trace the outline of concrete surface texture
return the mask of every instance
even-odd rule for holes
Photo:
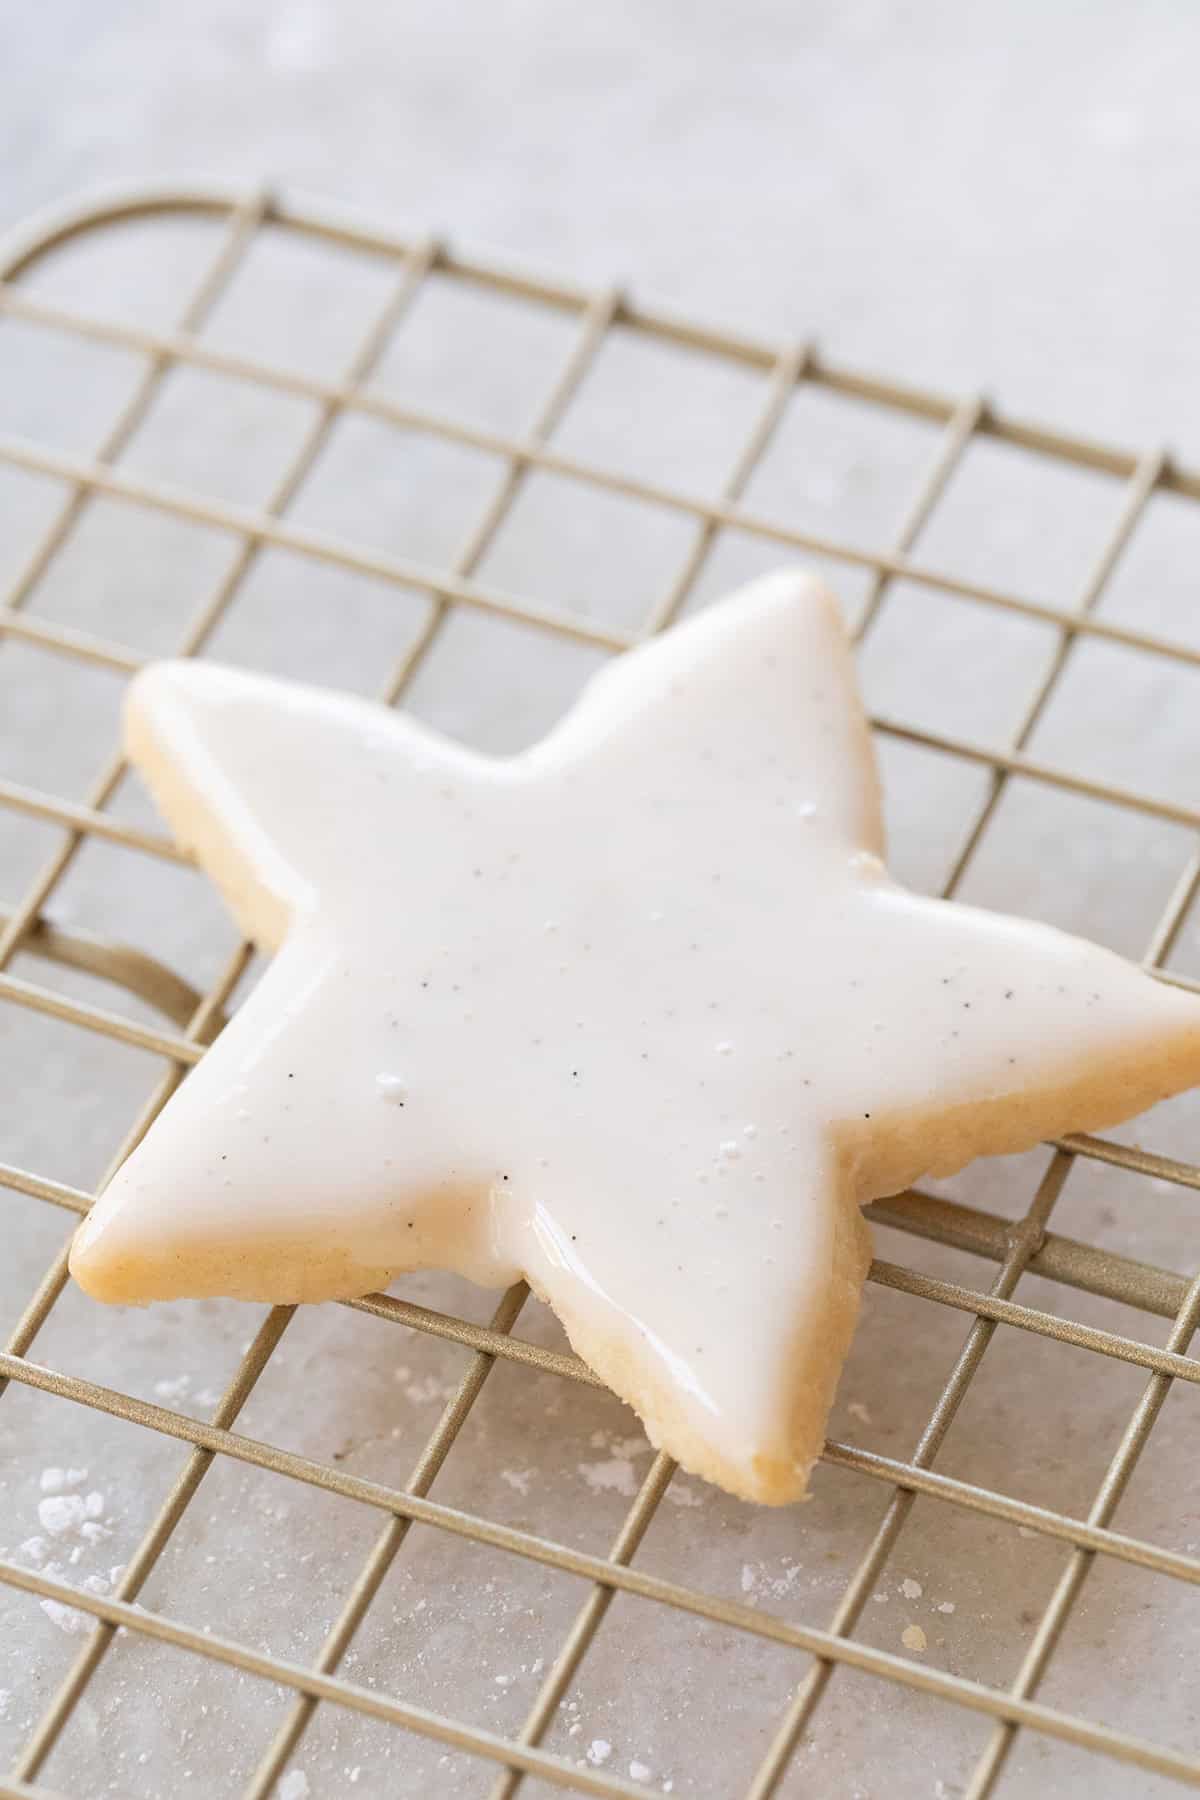
[[[415,232],[424,229],[784,339],[813,334],[832,357],[963,393],[987,386],[1012,410],[1197,459],[1200,12],[1180,4],[623,4],[149,4],[49,1],[0,22],[0,227],[97,186],[181,177],[250,187],[264,176]],[[619,1597],[545,1737],[553,1752],[689,1800],[744,1793],[805,1667],[794,1651]],[[498,1732],[517,1732],[588,1590],[561,1574],[419,1528],[408,1536],[342,1666],[351,1679]],[[219,1458],[141,1596],[148,1608],[311,1664],[385,1522],[346,1500]],[[40,1777],[57,1794],[216,1799],[242,1791],[290,1707],[279,1690],[125,1635],[102,1661]],[[185,1454],[170,1440],[13,1383],[0,1402],[0,1551],[104,1595],[119,1583]],[[605,1394],[498,1364],[433,1490],[443,1502],[606,1553],[651,1462],[635,1419]],[[333,1306],[297,1314],[238,1422],[246,1433],[383,1483],[403,1484],[470,1359],[459,1347]],[[1061,1543],[921,1499],[863,1607],[862,1640],[997,1687],[1011,1685],[1067,1561]],[[1013,781],[962,880],[964,898],[1046,918],[1140,956],[1195,844],[1187,825]],[[937,1461],[943,1471],[1083,1517],[1146,1385],[1144,1370],[1010,1329],[996,1334]],[[885,1485],[825,1465],[807,1507],[768,1514],[676,1476],[638,1555],[650,1570],[807,1623],[827,1625],[888,1504]],[[860,655],[870,705],[901,723],[1004,746],[1059,646],[1052,625],[906,582],[892,586]],[[928,564],[1062,608],[1076,604],[1122,502],[1120,482],[975,444],[916,549]],[[692,520],[534,474],[479,566],[482,581],[625,632],[668,590],[695,537]],[[765,395],[762,377],[615,334],[554,438],[559,447],[690,491],[715,493]],[[1199,1623],[1190,1587],[1101,1560],[1090,1572],[1040,1695],[1053,1705],[1177,1747],[1196,1744]],[[1079,640],[1028,745],[1034,757],[1187,809],[1200,793],[1200,712],[1195,664]],[[448,567],[505,474],[505,460],[357,418],[340,421],[288,517],[394,555]],[[28,599],[32,614],[157,655],[172,650],[237,551],[224,533],[97,499]],[[96,1184],[162,1071],[157,1059],[9,1005],[0,1008],[0,1159],[85,1188]],[[423,629],[425,597],[268,549],[202,646],[210,656],[374,693]],[[802,390],[747,494],[756,511],[853,544],[887,544],[940,440],[932,426]],[[438,283],[422,294],[374,377],[383,395],[521,434],[574,343],[574,322]],[[840,1670],[778,1792],[790,1800],[960,1800],[992,1727],[943,1702]],[[43,1362],[206,1419],[264,1315],[223,1302],[103,1313],[68,1286],[32,1346]],[[404,699],[422,719],[498,753],[535,738],[568,702],[601,653],[463,610],[445,624]],[[395,279],[376,258],[332,256],[268,232],[203,327],[212,344],[335,377]],[[176,370],[120,460],[134,474],[262,506],[314,412],[307,401]],[[203,989],[235,947],[232,926],[195,873],[89,842],[47,903],[64,925],[142,947]],[[80,802],[115,742],[120,678],[9,639],[0,644],[0,776]],[[970,1327],[964,1314],[873,1284],[831,1425],[834,1437],[908,1458]],[[275,1789],[285,1800],[486,1795],[495,1773],[457,1750],[322,1706]],[[69,451],[95,449],[141,361],[0,317],[0,429]],[[218,239],[215,223],[146,226],[69,247],[28,274],[31,293],[170,330]],[[1189,1275],[1200,1247],[1194,1191],[1079,1162],[1053,1213],[1056,1231]],[[895,869],[923,889],[944,883],[988,789],[985,768],[881,739]],[[1159,494],[1100,600],[1099,617],[1199,648],[1200,506]],[[17,1757],[86,1640],[83,1616],[0,1588],[0,1768]],[[1176,1383],[1114,1521],[1118,1529],[1195,1554],[1196,1384]],[[1166,1800],[1168,1781],[1023,1733],[996,1791],[1005,1800]],[[71,1223],[50,1205],[0,1191],[0,1336],[8,1337]],[[0,591],[6,591],[62,491],[0,468]],[[0,910],[20,904],[61,842],[54,826],[0,810]],[[1027,1275],[1017,1299],[1117,1333],[1164,1343],[1167,1321]],[[1050,1153],[972,1168],[944,1191],[1010,1219],[1027,1207]],[[987,1286],[994,1264],[882,1229],[878,1255],[946,1279]],[[22,952],[10,972],[150,1023],[158,1017],[127,992]],[[726,532],[687,602],[698,606],[780,555]],[[1130,1129],[1148,1148],[1195,1161],[1200,1108],[1193,1096]],[[410,1298],[486,1321],[495,1297],[430,1274],[401,1285]],[[869,589],[863,570],[827,565],[853,621]],[[1200,976],[1195,908],[1172,950],[1172,967]],[[146,798],[128,781],[114,800],[119,817],[150,821]],[[555,1324],[531,1302],[517,1329],[559,1346]]]
[[[0,217],[17,220],[33,206],[97,183],[158,173],[277,178],[599,279],[629,278],[654,295],[778,330],[816,332],[830,351],[950,385],[993,383],[1010,401],[1122,435],[1196,445],[1200,342],[1188,319],[1197,281],[1200,132],[1194,73],[1200,61],[1200,14],[1176,0],[1138,5],[934,0],[745,1],[628,0],[572,7],[545,0],[450,0],[441,7],[360,0],[210,0],[180,8],[136,0],[52,0],[5,20]]]

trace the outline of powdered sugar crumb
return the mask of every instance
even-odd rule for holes
[[[301,1770],[291,1770],[280,1779],[277,1789],[278,1800],[305,1800],[310,1791],[307,1775]]]
[[[412,1370],[406,1364],[395,1368],[394,1378],[401,1386],[406,1398],[414,1404],[429,1404],[436,1400],[446,1400],[452,1397],[455,1391],[454,1386],[446,1384],[430,1374],[414,1377]]]
[[[531,1468],[522,1470],[516,1469],[501,1469],[501,1478],[512,1488],[524,1498],[529,1494],[531,1481],[535,1471]]]
[[[55,1537],[78,1529],[87,1516],[83,1497],[77,1494],[51,1493],[43,1497],[38,1503],[38,1518],[43,1530]]]
[[[923,1593],[923,1588],[921,1583],[911,1578],[905,1578],[900,1585],[900,1590],[906,1599],[913,1600],[921,1598]]]
[[[901,1635],[901,1640],[906,1649],[917,1652],[923,1652],[927,1647],[927,1638],[925,1633],[919,1625],[911,1624],[904,1629]]]
[[[939,1613],[948,1615],[952,1614],[956,1611],[956,1607],[955,1603],[948,1601],[944,1601],[938,1604],[937,1609]]]
[[[87,1630],[91,1622],[85,1614],[74,1608],[52,1599],[44,1598],[39,1601],[41,1608],[48,1618],[61,1630],[69,1634],[79,1634]]]
[[[59,1493],[66,1489],[80,1487],[88,1478],[88,1469],[82,1468],[49,1466],[42,1471],[40,1478],[40,1485],[42,1493]]]
[[[627,1457],[615,1457],[604,1461],[578,1464],[578,1472],[587,1483],[593,1493],[609,1491],[625,1497],[633,1497],[636,1491],[633,1463]]]
[[[677,1479],[666,1489],[666,1498],[677,1506],[685,1508],[696,1508],[703,1505],[703,1496],[698,1492]]]
[[[790,1594],[802,1572],[802,1563],[786,1557],[780,1559],[781,1574],[771,1575],[763,1564],[742,1564],[740,1583],[742,1594],[766,1592],[777,1598],[785,1598]]]
[[[168,1402],[179,1401],[187,1395],[191,1386],[191,1375],[182,1374],[176,1377],[156,1380],[153,1385],[153,1391],[156,1397]]]
[[[871,1425],[873,1421],[872,1415],[864,1403],[857,1401],[850,1401],[846,1409],[849,1415],[865,1425]]]
[[[772,1579],[770,1584],[772,1594],[779,1599],[789,1594],[802,1571],[802,1563],[784,1558],[782,1562],[782,1574]]]
[[[635,1759],[629,1763],[629,1777],[636,1781],[644,1781],[650,1778],[651,1772],[650,1767],[639,1760]]]
[[[604,1765],[609,1759],[612,1753],[612,1746],[609,1741],[601,1738],[596,1738],[589,1744],[586,1754],[586,1759],[589,1764],[596,1767]]]

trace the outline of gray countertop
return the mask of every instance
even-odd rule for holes
[[[1199,269],[1200,113],[1195,96],[1200,16],[1176,0],[1123,4],[853,0],[841,4],[644,0],[569,9],[548,0],[451,0],[444,6],[206,0],[182,9],[135,0],[51,0],[5,20],[0,221],[99,183],[161,175],[276,179],[370,209],[405,226],[427,225],[595,280],[634,279],[641,291],[772,331],[816,333],[832,353],[946,386],[992,384],[1014,406],[1136,440],[1196,447],[1200,344],[1191,319]]]

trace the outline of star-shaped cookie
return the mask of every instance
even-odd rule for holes
[[[249,937],[276,954],[263,978],[98,1201],[73,1244],[74,1275],[95,1297],[122,1302],[220,1294],[276,1302],[361,1294],[414,1267],[446,1267],[490,1286],[524,1276],[560,1317],[574,1346],[683,1465],[751,1499],[780,1503],[803,1493],[855,1317],[869,1252],[860,1204],[983,1154],[1018,1150],[1066,1130],[1100,1128],[1200,1079],[1200,1005],[1109,953],[1045,927],[912,895],[887,877],[872,749],[836,604],[810,578],[771,577],[609,665],[547,740],[508,761],[483,758],[374,703],[193,662],[153,666],[132,683],[126,742],[179,839],[211,874]]]

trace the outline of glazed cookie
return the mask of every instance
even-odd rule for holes
[[[970,1159],[1117,1122],[1200,1079],[1200,1004],[1112,954],[1043,926],[911,895],[888,878],[872,750],[836,605],[816,581],[788,574],[767,579],[608,666],[550,738],[512,760],[487,760],[369,702],[193,662],[152,666],[131,686],[126,743],[180,841],[215,879],[248,936],[275,956],[262,980],[101,1196],[72,1248],[73,1274],[98,1299],[128,1302],[207,1294],[289,1302],[362,1294],[415,1267],[445,1267],[492,1286],[524,1276],[557,1312],[579,1354],[641,1415],[650,1437],[689,1469],[755,1501],[784,1502],[803,1494],[850,1337],[870,1252],[860,1204]]]

